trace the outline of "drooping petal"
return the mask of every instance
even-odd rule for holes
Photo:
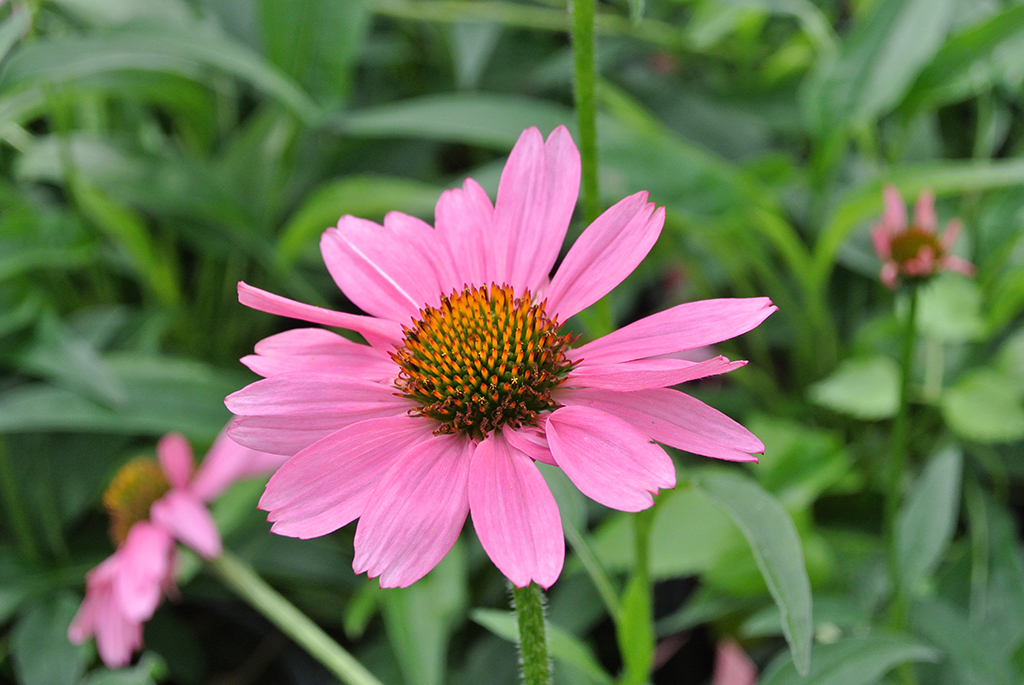
[[[564,559],[564,538],[557,504],[541,473],[529,456],[510,446],[501,433],[497,433],[478,444],[472,458],[469,474],[469,502],[474,528],[485,551],[501,572],[517,587],[525,587],[532,581],[545,588],[550,587],[560,574]]]
[[[98,652],[105,665],[110,668],[120,668],[130,663],[133,652],[142,645],[142,622],[128,618],[122,610],[114,592],[114,582],[120,571],[122,559],[120,552],[116,552],[87,574],[85,598],[68,627],[68,640],[74,644],[82,644],[94,634]]]
[[[157,444],[157,454],[160,465],[169,483],[172,488],[182,489],[187,487],[194,468],[194,460],[192,448],[188,441],[180,433],[171,433],[162,437]]]
[[[227,435],[227,426],[221,432],[199,466],[189,486],[189,492],[199,500],[207,502],[213,500],[232,484],[243,479],[272,471],[280,466],[287,459],[282,455],[260,452],[238,444]]]
[[[551,414],[546,422],[548,443],[558,465],[583,494],[606,506],[624,511],[640,511],[654,504],[652,494],[675,485],[675,469],[671,459],[661,447],[650,442],[648,437],[630,423],[618,417],[588,406],[564,406]]]
[[[890,259],[892,254],[891,234],[886,229],[884,225],[877,225],[871,231],[871,239],[877,256],[884,261]]]
[[[557,465],[551,454],[543,428],[545,414],[538,417],[538,423],[537,427],[524,426],[516,430],[508,430],[504,435],[510,446],[522,452],[533,459],[553,466]]]
[[[438,267],[442,294],[446,295],[467,285],[484,285],[497,281],[494,243],[495,239],[492,227],[494,208],[485,191],[473,179],[466,179],[462,188],[447,189],[439,199],[435,209],[435,229],[444,246],[450,262],[450,268]]]
[[[600,365],[587,365],[583,362],[571,372],[565,382],[568,387],[582,387],[606,389],[618,391],[631,391],[649,388],[660,388],[672,386],[685,382],[728,372],[745,365],[746,361],[730,361],[722,355],[702,362],[693,362],[681,359],[661,358]]]
[[[546,143],[536,127],[525,130],[511,152],[502,174],[494,210],[495,253],[497,258],[495,283],[509,283],[519,294],[524,287],[536,292],[545,283],[562,245],[578,196],[581,170],[579,153],[567,129],[560,125],[551,134]]]
[[[230,411],[241,417],[229,431],[235,442],[260,451],[278,453],[281,448],[295,438],[314,437],[300,446],[299,450],[333,431],[363,420],[382,417],[404,415],[415,406],[411,400],[396,396],[392,386],[331,374],[297,372],[277,375],[251,384],[227,397],[225,403]]]
[[[647,357],[670,354],[717,343],[752,330],[777,309],[768,298],[736,298],[714,299],[685,303],[646,317],[571,351],[567,356],[573,360],[585,360],[589,364],[596,365],[630,361]]]
[[[889,260],[884,263],[880,271],[880,279],[882,283],[891,289],[895,288],[897,283],[899,267],[895,261]]]
[[[764,447],[760,440],[736,421],[707,405],[679,391],[658,388],[623,393],[589,389],[564,389],[554,394],[556,400],[568,406],[583,406],[610,413],[626,421],[657,442],[699,455],[732,461],[758,461],[754,454],[763,453]]]
[[[549,314],[563,321],[596,302],[626,278],[646,256],[657,240],[664,222],[664,208],[655,209],[655,204],[647,202],[648,193],[640,192],[622,200],[601,214],[582,234],[569,251],[552,280],[546,294]]]
[[[386,217],[384,226],[348,215],[341,217],[337,227],[328,229],[323,233],[320,244],[323,259],[333,279],[350,300],[368,314],[392,321],[407,323],[423,306],[439,304],[440,290],[430,251],[435,238],[433,229],[422,220],[392,212]]]
[[[957,272],[969,277],[973,277],[976,272],[975,266],[971,262],[954,255],[946,255],[943,260],[943,267],[952,271]]]
[[[364,510],[356,530],[353,569],[357,574],[365,572],[371,577],[380,576],[380,587],[406,587],[430,571],[447,553],[455,543],[469,510],[467,483],[473,443],[462,435],[440,435],[406,452],[379,481]]]
[[[364,421],[335,432],[298,453],[290,459],[272,476],[260,501],[259,508],[269,512],[269,520],[274,521],[272,532],[293,537],[310,538],[326,534],[346,525],[360,516],[379,479],[392,467],[403,452],[413,445],[433,438],[432,431],[436,424],[423,418],[403,416]]]
[[[948,223],[946,228],[940,239],[940,242],[944,250],[948,251],[952,249],[956,242],[963,228],[963,223],[958,219],[951,219]]]
[[[135,621],[145,621],[151,618],[160,601],[162,590],[166,581],[170,577],[173,540],[166,530],[147,521],[139,521],[132,526],[124,543],[118,551],[120,558],[119,570],[114,580],[114,592],[118,603],[125,616]]]
[[[890,233],[904,229],[908,223],[907,210],[902,197],[897,189],[894,185],[888,184],[883,188],[884,210],[882,218],[882,223]]]
[[[273,294],[239,281],[238,288],[239,302],[243,305],[267,313],[357,332],[365,338],[369,344],[386,354],[402,344],[403,336],[401,325],[394,321],[340,312],[298,302]]]
[[[256,344],[254,354],[241,358],[242,363],[256,373],[264,377],[295,371],[314,371],[345,374],[362,380],[380,381],[394,377],[398,371],[394,362],[371,346],[355,343],[335,333],[319,328],[303,328],[286,331],[266,338]]]
[[[176,490],[172,490],[154,503],[150,509],[150,520],[165,530],[176,539],[192,549],[205,558],[213,558],[221,553],[221,538],[212,517],[204,504],[196,497],[188,493]]]
[[[915,205],[914,214],[914,222],[917,227],[929,233],[934,233],[937,227],[937,218],[934,205],[935,199],[934,194],[930,189],[925,189],[919,195]]]

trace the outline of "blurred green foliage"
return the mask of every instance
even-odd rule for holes
[[[1024,449],[1024,3],[1011,0],[610,0],[598,12],[600,179],[604,205],[641,189],[668,209],[665,231],[645,264],[609,297],[616,325],[687,299],[768,294],[781,310],[759,329],[721,347],[751,365],[692,391],[748,425],[767,445],[758,466],[720,465],[677,453],[681,486],[661,496],[653,514],[650,562],[659,650],[653,682],[700,683],[709,679],[710,641],[737,638],[765,671],[763,683],[893,683],[913,663],[920,682],[1002,684],[1024,680],[1024,580],[1019,531]],[[168,430],[182,431],[202,450],[228,419],[222,397],[252,380],[236,361],[261,338],[290,324],[237,305],[239,279],[312,304],[352,309],[325,273],[317,249],[318,234],[345,212],[377,220],[393,209],[430,219],[438,193],[471,175],[494,196],[503,157],[526,126],[572,125],[572,64],[562,0],[9,0],[0,6],[0,611],[0,680],[27,685],[176,682],[305,682],[326,677],[318,666],[200,572],[147,628],[146,651],[134,668],[112,674],[65,640],[85,571],[111,552],[98,497],[116,468]],[[470,532],[431,576],[405,591],[384,591],[350,572],[352,528],[309,542],[271,536],[255,507],[260,488],[242,484],[217,504],[228,545],[347,646],[386,683],[516,683],[506,586]],[[911,466],[898,528],[899,578],[888,577],[881,523],[887,432],[897,401],[900,298],[881,286],[867,231],[881,211],[881,187],[891,181],[909,201],[925,188],[935,190],[940,218],[961,217],[967,228],[956,250],[978,266],[977,280],[944,275],[922,293],[912,387]],[[637,601],[616,602],[635,563],[632,522],[555,483],[573,552],[549,599],[557,683],[609,683],[635,656],[618,652],[608,617],[629,626]],[[897,585],[910,594],[909,629],[890,631],[883,608]],[[594,314],[577,326],[598,335],[610,322]],[[813,615],[802,588],[804,565],[814,593]],[[791,661],[810,657],[810,674],[801,679]]]

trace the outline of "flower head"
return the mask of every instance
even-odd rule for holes
[[[640,263],[659,236],[665,216],[642,191],[615,204],[585,230],[550,277],[578,198],[580,156],[566,128],[558,127],[546,141],[535,127],[522,133],[503,171],[495,204],[472,179],[439,197],[434,226],[398,212],[388,213],[382,225],[347,215],[322,235],[321,249],[327,269],[346,296],[369,315],[353,315],[301,304],[240,283],[240,302],[262,311],[358,332],[370,345],[362,345],[320,328],[294,329],[263,340],[243,362],[263,378],[227,398],[226,404],[237,417],[229,435],[251,448],[293,456],[273,475],[260,502],[278,534],[306,538],[324,535],[356,520],[354,571],[379,578],[382,587],[408,586],[432,569],[454,544],[468,515],[488,556],[516,586],[553,584],[563,565],[564,541],[558,508],[536,462],[559,466],[583,493],[606,506],[631,512],[650,507],[658,490],[675,486],[674,462],[656,442],[711,457],[750,462],[764,449],[760,441],[732,419],[669,386],[735,369],[744,364],[719,357],[696,363],[674,355],[750,331],[776,309],[767,298],[713,300],[679,305],[576,348],[574,337],[560,332],[561,324],[608,293]]]
[[[872,239],[876,253],[884,262],[880,277],[886,286],[894,289],[900,276],[909,279],[921,279],[929,277],[944,268],[970,276],[974,275],[974,266],[969,262],[950,253],[957,239],[962,228],[961,221],[952,219],[941,237],[936,234],[937,219],[934,207],[934,195],[928,190],[922,191],[915,206],[913,223],[908,223],[906,207],[897,189],[892,185],[886,185],[883,192],[885,208],[881,221],[872,229]]]
[[[95,634],[100,658],[111,668],[125,666],[142,643],[142,626],[154,613],[166,591],[174,587],[174,541],[180,541],[208,559],[221,552],[221,538],[205,504],[238,479],[277,467],[284,461],[280,456],[263,454],[239,445],[222,432],[193,477],[194,463],[191,447],[180,434],[165,435],[157,445],[157,462],[144,456],[131,460],[114,477],[103,498],[111,519],[110,533],[117,551],[87,575],[86,595],[69,628],[68,637],[71,642],[79,645]]]

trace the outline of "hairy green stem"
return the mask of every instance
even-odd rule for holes
[[[595,0],[571,0],[571,33],[574,62],[574,93],[582,171],[582,196],[585,222],[588,224],[598,217],[600,210],[597,155],[595,40]]]
[[[522,677],[524,685],[550,685],[551,681],[550,661],[547,646],[542,592],[540,587],[531,582],[526,588],[513,588],[514,602],[520,638],[519,647],[522,666]]]
[[[226,585],[310,654],[347,685],[382,685],[359,661],[331,638],[316,624],[269,585],[249,566],[225,551],[218,557],[209,561],[208,566]]]

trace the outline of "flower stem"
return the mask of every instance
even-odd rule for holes
[[[582,193],[585,223],[590,224],[600,212],[597,153],[596,110],[595,85],[596,81],[595,56],[595,0],[570,0],[571,32],[575,71],[574,94],[577,117],[578,139],[582,169]]]
[[[907,457],[908,445],[910,390],[916,335],[916,325],[918,298],[917,284],[909,284],[907,288],[909,303],[900,362],[901,376],[898,412],[894,422],[890,448],[888,481],[885,505],[885,519],[889,556],[889,571],[894,590],[889,616],[890,626],[897,631],[905,628],[908,609],[908,600],[900,575],[897,523],[902,497],[902,486]],[[905,685],[913,685],[916,681],[912,667],[906,666],[898,669],[898,679]]]
[[[252,606],[347,685],[382,685],[379,681],[359,662],[310,619],[270,586],[249,566],[226,551],[220,556],[209,561],[208,566],[228,587]]]
[[[513,588],[514,603],[517,616],[520,640],[519,642],[523,681],[524,685],[551,685],[551,669],[547,647],[542,592],[540,587],[531,582],[526,588]]]

